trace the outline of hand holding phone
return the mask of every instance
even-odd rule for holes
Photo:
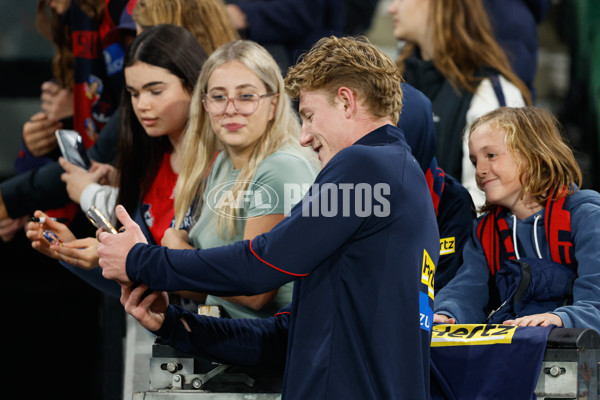
[[[110,233],[117,234],[118,232],[114,227],[109,221],[95,205],[93,205],[86,211],[86,215],[88,218],[96,228],[101,229],[105,231]]]
[[[88,156],[80,134],[76,131],[72,130],[58,129],[55,132],[59,147],[64,158],[70,162],[83,168],[88,169],[92,166],[91,161]]]

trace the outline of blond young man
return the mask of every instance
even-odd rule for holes
[[[433,275],[439,252],[439,234],[429,191],[423,174],[396,124],[402,107],[401,77],[393,61],[368,42],[359,39],[330,37],[321,39],[299,64],[290,69],[285,83],[289,94],[300,99],[299,110],[303,122],[301,143],[316,150],[323,168],[308,193],[283,221],[269,232],[229,246],[201,251],[175,250],[148,245],[122,207],[117,207],[117,215],[127,230],[117,235],[99,233],[100,264],[106,278],[118,280],[123,286],[122,301],[127,312],[174,347],[235,365],[285,365],[283,399],[384,399],[427,399],[429,395],[429,347],[433,298]],[[293,302],[272,318],[257,320],[227,320],[203,318],[168,304],[164,290],[192,290],[232,295],[261,293],[295,280]],[[143,292],[149,287],[156,292],[142,299]],[[133,290],[132,283],[143,283]]]

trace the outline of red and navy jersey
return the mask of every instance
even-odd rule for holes
[[[424,175],[396,127],[388,125],[370,133],[332,158],[319,174],[308,193],[276,227],[252,240],[204,250],[171,250],[164,247],[138,244],[128,253],[127,272],[132,281],[145,283],[157,290],[193,290],[219,295],[249,295],[266,292],[291,281],[295,282],[293,299],[285,315],[249,323],[253,329],[240,329],[240,322],[232,322],[219,337],[228,336],[221,346],[211,347],[215,340],[210,329],[194,329],[188,333],[179,322],[165,326],[160,333],[173,346],[187,352],[209,354],[214,358],[232,364],[259,364],[276,361],[272,356],[282,353],[278,343],[287,342],[283,394],[284,399],[334,398],[339,399],[427,399],[429,395],[429,349],[432,324],[423,317],[430,316],[433,299],[433,275],[439,252],[439,237],[435,214]],[[276,324],[288,318],[285,328]]]
[[[145,223],[155,242],[160,244],[165,231],[171,226],[174,216],[174,192],[176,183],[178,176],[172,169],[170,159],[171,153],[165,153],[160,166],[155,177],[142,202],[142,212]]]

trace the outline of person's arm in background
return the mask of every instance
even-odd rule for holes
[[[600,206],[593,204],[581,204],[571,210],[571,228],[575,258],[578,264],[577,269],[577,276],[573,284],[573,295],[572,304],[548,311],[561,317],[562,325],[568,328],[590,328],[600,331],[600,277],[598,273],[600,260],[600,249],[597,245],[597,239],[600,235]]]
[[[64,171],[58,162],[51,162],[35,170],[29,171],[15,176],[0,183],[0,220],[10,217],[15,219],[23,216],[32,214],[36,209],[48,209],[62,207],[70,201],[64,182],[60,178]],[[117,149],[120,126],[119,112],[115,112],[100,134],[98,140],[88,151],[89,157],[99,162],[112,162]]]

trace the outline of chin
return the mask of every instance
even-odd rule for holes
[[[505,200],[504,202],[502,198],[496,198],[493,196],[487,196],[486,194],[486,201],[489,205],[490,204],[498,206],[505,206]]]

